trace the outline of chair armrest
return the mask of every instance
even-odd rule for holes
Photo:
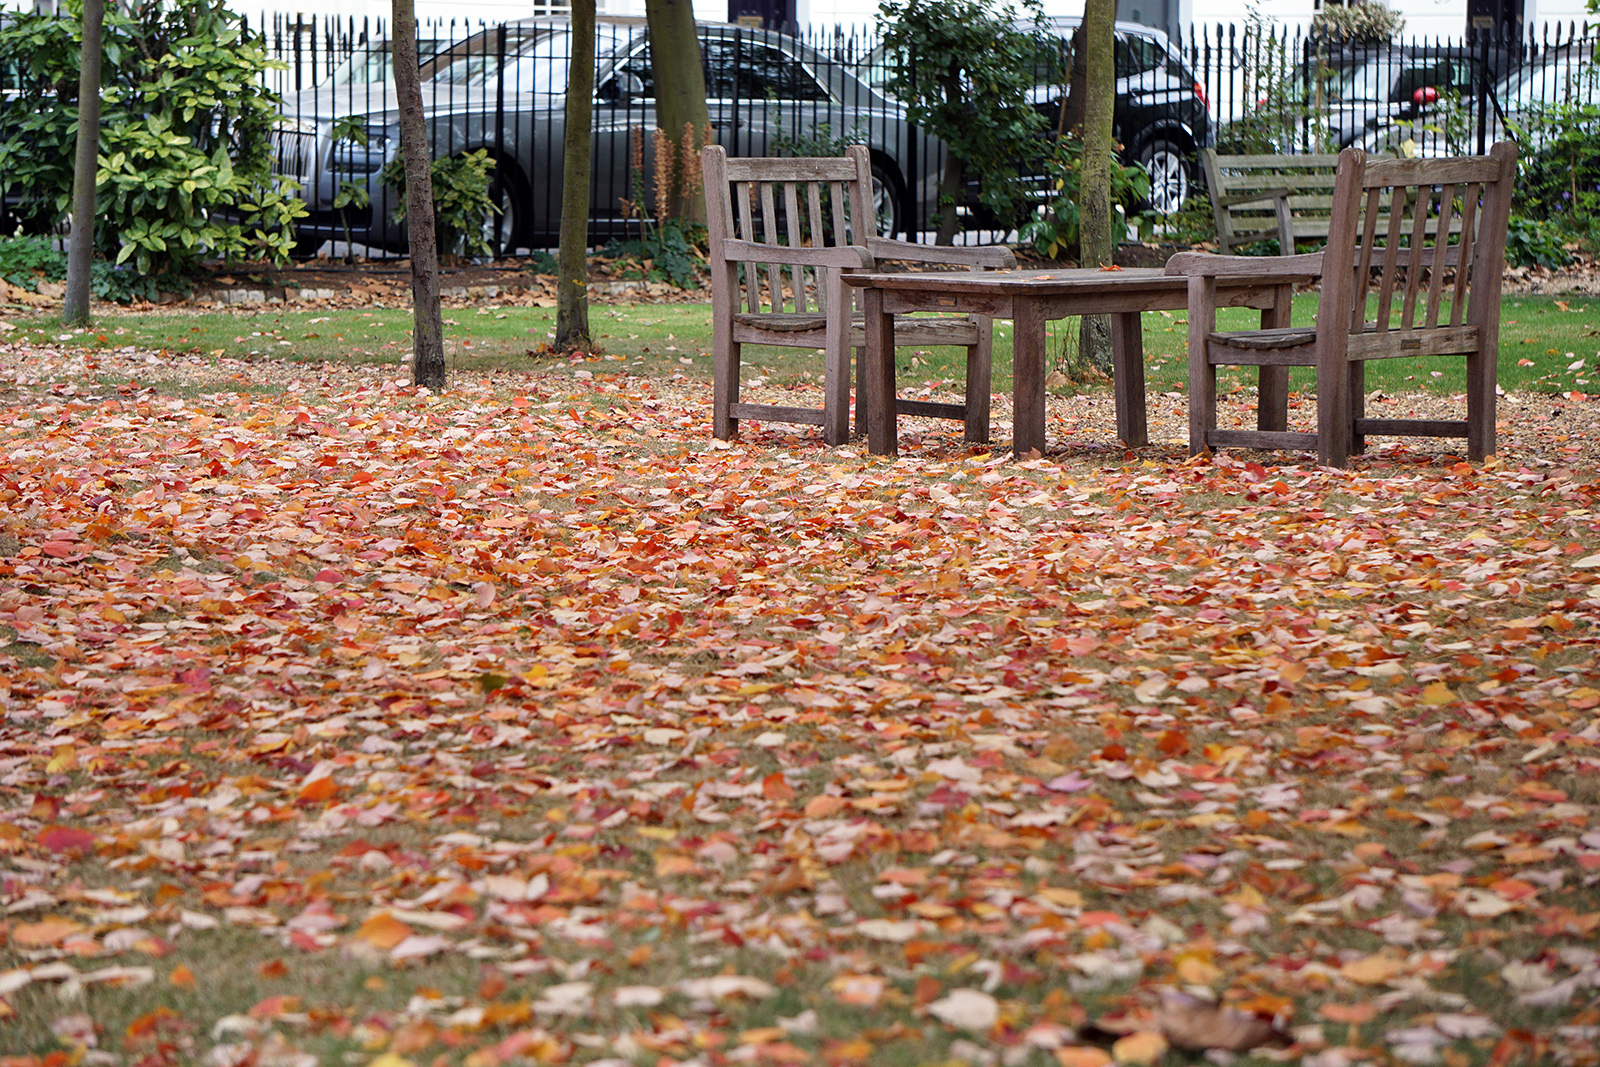
[[[770,245],[742,240],[726,240],[722,242],[723,261],[783,264],[870,270],[875,266],[875,260],[865,248],[851,245],[819,247]]]
[[[866,238],[867,250],[876,258],[917,262],[1000,268],[1013,268],[1017,265],[1014,253],[1003,246],[958,247],[930,245],[878,237]]]
[[[1287,202],[1290,195],[1290,190],[1286,188],[1277,188],[1250,193],[1246,193],[1222,196],[1216,201],[1219,206],[1231,206],[1239,204],[1270,200]]]
[[[1167,262],[1164,269],[1165,275],[1199,276],[1262,277],[1320,275],[1322,271],[1323,252],[1287,256],[1257,257],[1247,256],[1225,256],[1208,253],[1184,252],[1173,255]]]

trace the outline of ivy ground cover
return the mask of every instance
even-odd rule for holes
[[[1477,467],[1428,453],[1382,452],[1339,472],[1232,454],[1186,463],[1179,448],[1078,447],[1023,463],[928,432],[893,463],[765,427],[716,447],[701,393],[629,375],[459,377],[442,397],[406,389],[388,368],[279,368],[9,345],[0,363],[0,1064],[11,1067],[609,1064],[1062,1064],[1229,1062],[1479,1064],[1594,1063],[1600,1039],[1600,676],[1600,493],[1586,396],[1525,400],[1561,432],[1507,430],[1502,456]],[[1084,413],[1052,409],[1054,436]]]

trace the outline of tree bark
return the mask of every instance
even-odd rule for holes
[[[73,202],[68,250],[68,264],[62,318],[64,325],[87,325],[90,321],[91,269],[94,253],[95,212],[98,172],[98,147],[100,124],[100,91],[104,5],[103,0],[84,0],[82,24],[82,52],[78,101],[78,124],[74,173]]]
[[[676,149],[670,166],[656,159],[656,181],[666,181],[666,201],[670,215],[692,223],[705,223],[705,201],[697,180],[699,151],[710,128],[706,89],[692,0],[646,0],[647,26],[651,42],[652,72],[656,95],[657,125]],[[736,154],[736,145],[729,145],[730,152]]]
[[[595,0],[573,0],[571,7],[572,44],[565,114],[562,209],[558,254],[557,309],[555,347],[563,352],[592,347],[587,311],[587,257],[591,199],[592,137],[592,101],[594,90],[596,12]]]
[[[424,112],[417,53],[417,28],[414,0],[391,0],[394,32],[393,60],[397,102],[401,111],[400,127],[407,195],[406,224],[409,238],[414,309],[413,351],[413,385],[439,390],[445,387],[447,379],[443,348],[443,330],[434,208],[431,181],[431,150]]]
[[[1080,216],[1080,266],[1112,266],[1116,241],[1113,226],[1110,170],[1114,153],[1113,122],[1115,91],[1114,49],[1115,0],[1086,0],[1081,39],[1084,45],[1083,144],[1079,208]],[[1111,369],[1109,318],[1102,316],[1084,316],[1080,334],[1080,357],[1103,372]]]

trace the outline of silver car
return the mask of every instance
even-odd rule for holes
[[[845,143],[864,143],[872,153],[879,225],[883,233],[901,232],[932,215],[944,147],[906,122],[903,111],[845,68],[789,36],[735,25],[701,24],[698,31],[714,138],[736,156],[838,154]],[[500,210],[489,242],[499,250],[552,247],[559,231],[570,21],[548,16],[489,29],[431,55],[420,63],[426,113],[435,159],[486,149],[495,160],[492,195]],[[306,254],[332,238],[381,249],[405,249],[405,225],[392,217],[403,196],[378,176],[399,151],[399,117],[392,82],[355,82],[304,91],[286,98],[277,132],[278,170],[299,180],[311,214],[297,227],[297,249]],[[638,232],[626,204],[651,198],[655,160],[650,142],[656,123],[653,80],[644,19],[605,19],[598,25],[590,234],[601,239]],[[366,189],[371,206],[335,208],[342,185]],[[366,144],[332,137],[341,119],[364,130]]]

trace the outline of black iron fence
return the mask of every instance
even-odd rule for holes
[[[1556,25],[1524,38],[1409,39],[1383,48],[1336,46],[1293,29],[1252,24],[1194,26],[1159,63],[1160,77],[1140,66],[1148,47],[1119,50],[1119,117],[1144,93],[1138,126],[1120,131],[1130,160],[1149,156],[1136,141],[1163,108],[1181,110],[1181,96],[1201,99],[1200,119],[1174,118],[1190,135],[1167,135],[1197,178],[1192,154],[1203,145],[1262,152],[1323,151],[1354,144],[1385,151],[1483,151],[1530,100],[1562,99],[1596,70],[1596,30]],[[869,144],[883,228],[909,235],[922,230],[935,207],[944,147],[907,123],[902,110],[885,92],[872,32],[810,29],[795,37],[732,28],[701,38],[715,136],[735,154],[830,153],[849,141]],[[258,20],[269,54],[282,64],[268,79],[285,100],[276,138],[280,172],[299,181],[311,213],[300,235],[299,251],[310,252],[330,241],[376,255],[403,253],[405,230],[394,214],[402,198],[383,172],[399,149],[387,26],[380,21],[273,16]],[[498,252],[553,247],[559,219],[568,37],[536,22],[495,25],[431,21],[418,30],[435,158],[450,158],[480,148],[495,158],[493,198],[501,210],[486,235]],[[651,72],[640,19],[603,22],[595,100],[591,230],[597,241],[637,234],[649,215],[656,167],[672,156],[678,132],[656,135]],[[0,96],[0,129],[16,99],[9,91]]]

